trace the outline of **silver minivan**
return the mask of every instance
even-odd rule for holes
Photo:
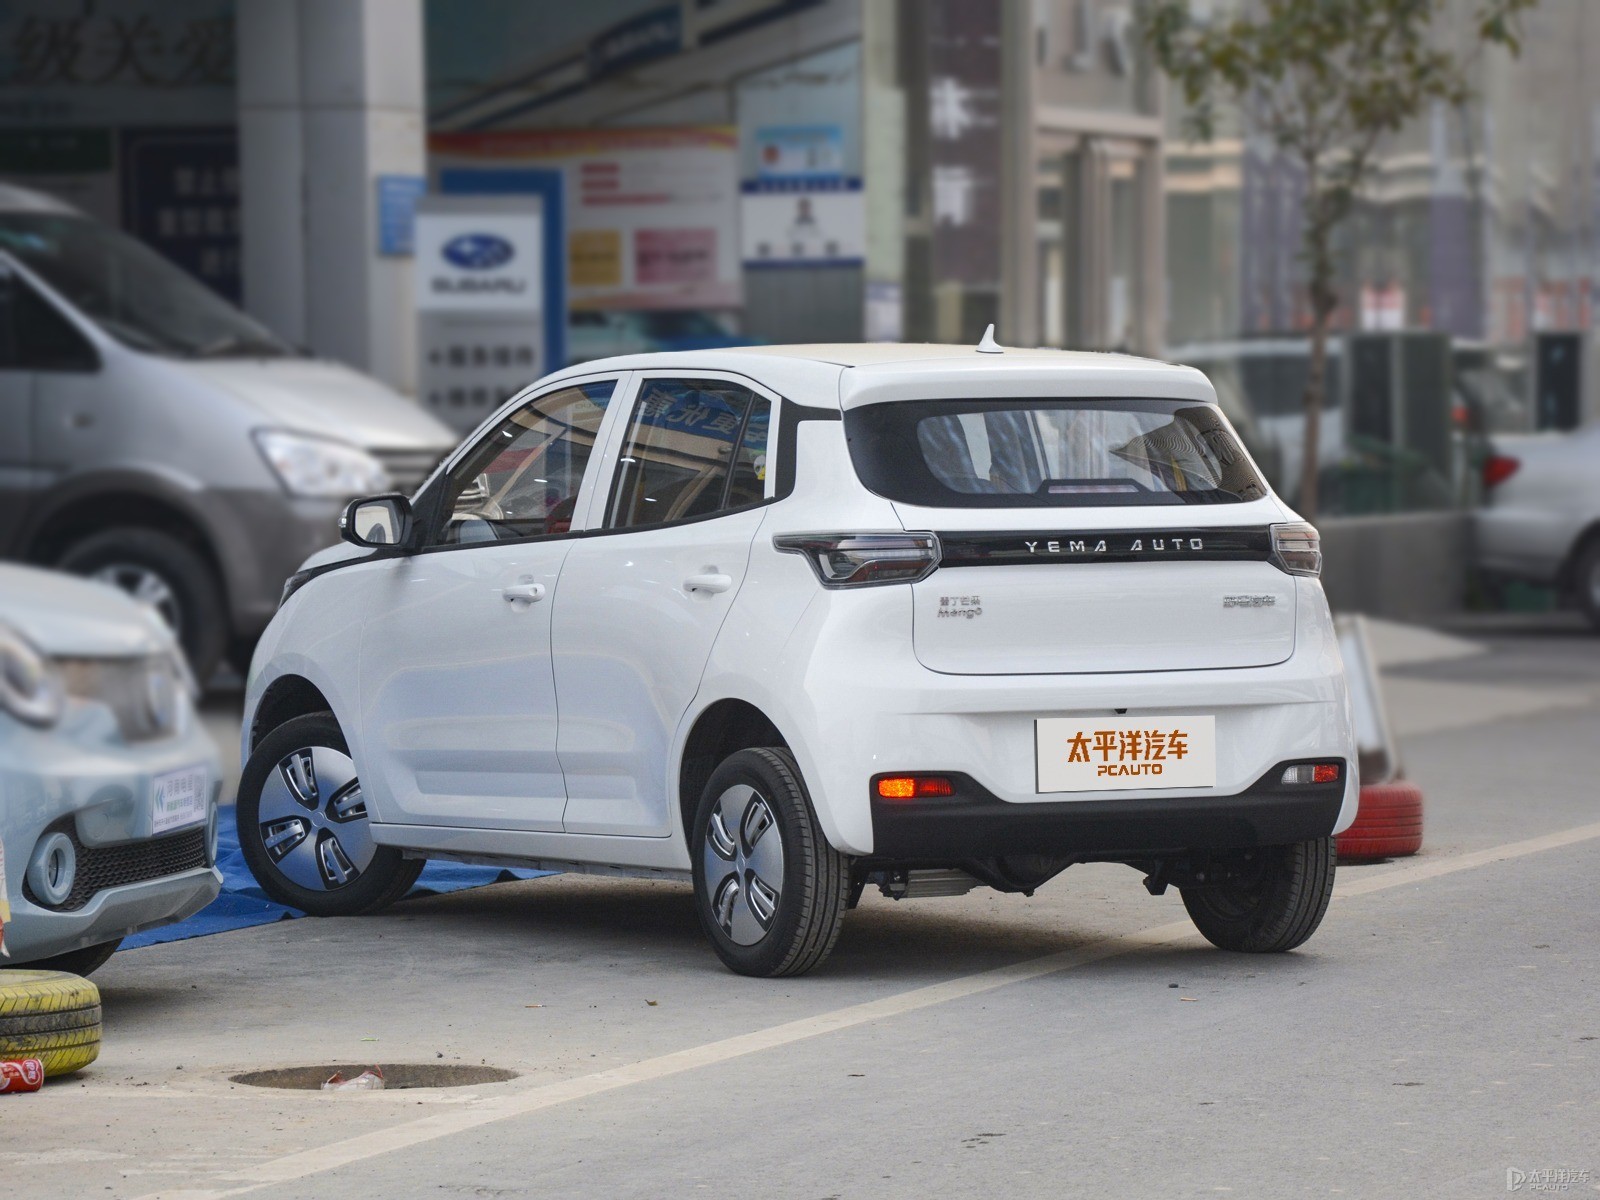
[[[255,640],[275,610],[284,580],[308,555],[337,540],[337,516],[348,497],[380,491],[412,491],[458,439],[427,413],[374,379],[290,346],[143,244],[44,194],[0,183],[0,557],[53,566],[114,583],[154,606],[177,632],[198,678],[205,681],[225,656],[244,668]]]

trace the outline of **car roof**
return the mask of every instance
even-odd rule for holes
[[[1204,375],[1195,369],[1122,354],[1046,349],[1003,348],[999,353],[977,351],[973,346],[889,343],[834,343],[763,346],[626,355],[580,364],[550,376],[550,381],[621,371],[724,371],[749,377],[785,397],[806,404],[845,408],[897,399],[1041,397],[1167,397],[1216,404],[1214,389]]]
[[[27,212],[77,216],[83,215],[79,209],[47,193],[7,183],[0,183],[0,212]]]

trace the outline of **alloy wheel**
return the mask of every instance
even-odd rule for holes
[[[164,577],[148,567],[135,563],[107,563],[92,572],[91,578],[114,586],[155,610],[170,629],[176,633],[181,630],[182,611],[175,590]]]
[[[353,883],[372,862],[376,848],[371,835],[366,805],[354,764],[347,755],[326,747],[307,747],[293,751],[278,762],[263,785],[258,806],[259,835],[269,858],[287,880],[310,891],[336,891]]]
[[[776,915],[784,888],[784,856],[781,830],[771,804],[753,787],[741,783],[722,792],[708,824],[703,852],[704,877],[713,920],[736,945],[755,945],[768,933]]]

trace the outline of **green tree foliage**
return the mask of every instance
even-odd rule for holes
[[[1459,106],[1468,100],[1483,46],[1501,46],[1516,54],[1520,50],[1519,15],[1538,0],[1476,0],[1471,44],[1465,51],[1447,44],[1439,21],[1452,0],[1240,0],[1232,10],[1200,20],[1190,0],[1146,0],[1139,13],[1139,29],[1157,64],[1179,88],[1187,104],[1187,133],[1199,141],[1212,138],[1219,102],[1241,104],[1252,130],[1267,137],[1302,166],[1306,184],[1302,249],[1312,326],[1300,511],[1310,521],[1317,511],[1318,416],[1323,408],[1329,322],[1338,305],[1333,247],[1336,228],[1348,217],[1372,167],[1381,140],[1439,102]]]

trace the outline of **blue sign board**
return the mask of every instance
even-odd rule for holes
[[[381,175],[376,178],[377,203],[378,254],[390,257],[409,257],[414,253],[415,211],[417,202],[426,192],[426,180],[423,176],[403,175]]]
[[[448,168],[439,173],[439,192],[444,195],[539,195],[543,201],[544,271],[545,360],[554,370],[566,365],[567,311],[567,251],[563,212],[564,196],[563,173],[559,170],[532,168]]]

